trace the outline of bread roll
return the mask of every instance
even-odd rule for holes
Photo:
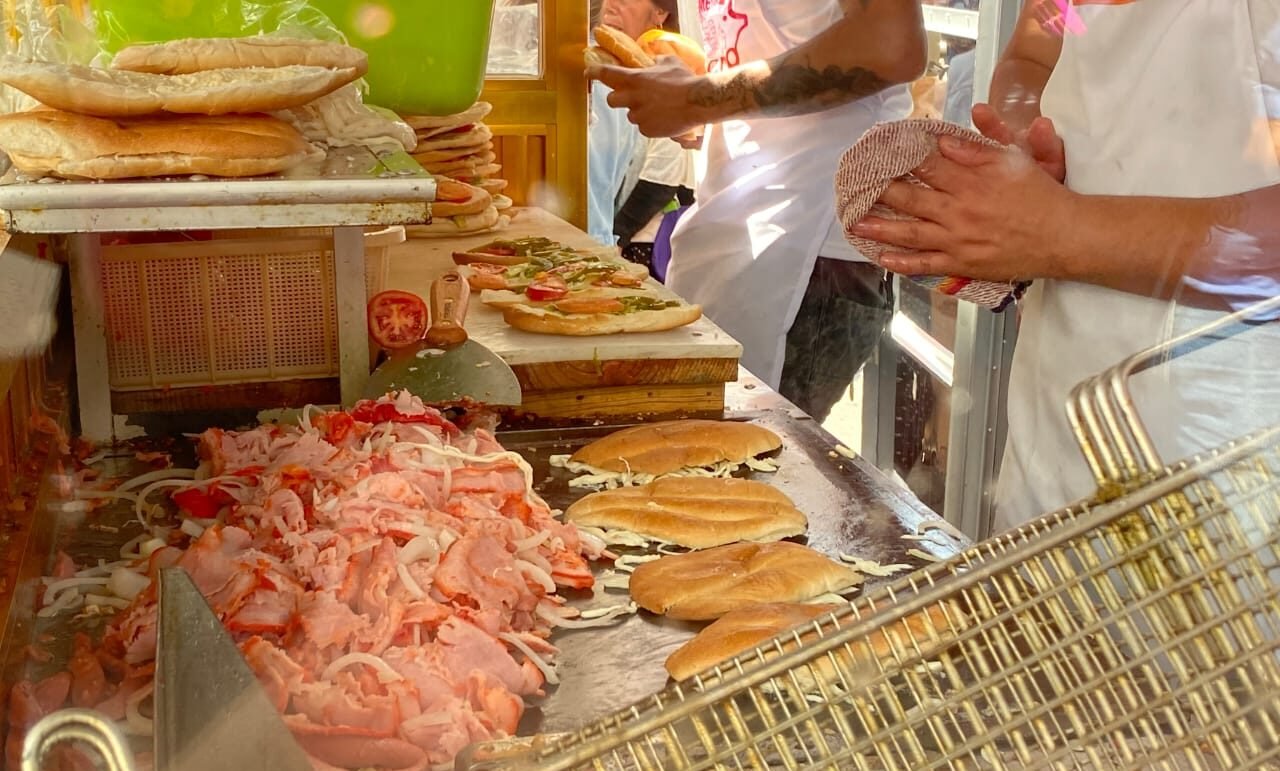
[[[653,58],[640,47],[638,43],[624,32],[608,26],[601,25],[594,28],[593,35],[596,44],[618,60],[622,66],[630,68],[643,68],[653,66],[655,62]]]
[[[237,38],[194,38],[177,40],[156,44],[130,46],[118,51],[111,65],[116,69],[167,75],[176,75],[216,69],[260,67],[270,68],[297,65],[357,71],[356,78],[367,73],[368,63],[366,52],[346,45],[319,40],[268,36]]]
[[[254,176],[284,171],[318,153],[291,125],[266,115],[242,115],[211,117],[171,116],[112,120],[53,110],[34,111],[0,116],[0,146],[19,169],[31,175],[48,174],[71,178],[104,179],[198,174],[227,177]]]
[[[430,224],[406,226],[406,233],[411,238],[449,237],[482,232],[492,229],[500,224],[501,214],[491,205],[482,212],[475,214],[466,214],[434,218]]]
[[[589,66],[597,65],[600,66],[622,66],[621,62],[606,50],[598,46],[589,46],[584,51],[584,65]]]
[[[524,304],[512,304],[502,308],[504,321],[513,328],[535,333],[571,336],[589,336],[628,333],[658,332],[677,328],[691,323],[701,317],[701,306],[684,304],[666,308],[618,313],[579,313],[565,314],[550,309]]]
[[[784,541],[763,544],[739,543],[663,558],[637,566],[630,580],[631,597],[639,606],[652,612],[683,620],[709,620],[749,606],[773,602],[799,602],[861,584],[862,576],[857,571],[805,546]]]
[[[492,106],[489,102],[478,101],[469,108],[459,113],[445,116],[404,115],[400,116],[406,123],[422,134],[435,132],[440,133],[450,131],[456,128],[480,122],[491,112]]]
[[[933,605],[892,623],[884,624],[866,636],[834,650],[831,655],[819,657],[794,672],[802,691],[816,690],[817,681],[852,688],[872,680],[885,670],[899,667],[903,663],[934,655],[948,646],[969,623],[954,605]],[[742,657],[782,634],[811,624],[813,620],[846,606],[772,603],[736,610],[721,617],[668,657],[665,667],[675,680],[684,680],[735,657]],[[770,645],[763,650],[766,659],[777,655],[777,650]]]
[[[297,65],[274,68],[244,68],[209,70],[174,76],[43,62],[33,62],[10,56],[0,57],[0,80],[54,109],[103,117],[133,117],[162,112],[213,115],[275,111],[299,106],[331,92],[359,77],[355,69],[334,69]]]
[[[768,603],[730,612],[703,629],[695,637],[671,654],[665,662],[666,669],[675,680],[683,680],[707,670],[716,665],[752,650],[782,633],[843,607],[833,604]]]
[[[741,479],[705,477],[668,477],[637,487],[625,487],[593,493],[577,501],[566,510],[565,519],[578,525],[624,530],[694,549],[702,549],[740,541],[772,541],[805,533],[807,519],[784,493],[764,483]]]
[[[581,448],[570,457],[572,461],[606,471],[663,475],[686,468],[711,467],[723,461],[742,463],[749,459],[781,448],[781,439],[772,431],[749,422],[702,420],[679,420],[645,424],[618,431]]]
[[[464,201],[437,201],[432,203],[432,217],[449,218],[462,215],[475,215],[482,214],[491,207],[495,207],[493,197],[481,188],[469,186],[471,193],[470,197]]]
[[[416,150],[420,152],[482,146],[490,142],[493,136],[490,128],[483,124],[477,124],[463,132],[454,131],[435,138],[425,139],[420,138]]]

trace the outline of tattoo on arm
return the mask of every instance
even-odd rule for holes
[[[859,66],[846,69],[833,65],[818,70],[806,59],[794,63],[785,58],[775,63],[770,74],[762,79],[742,71],[726,82],[702,81],[690,91],[689,100],[692,105],[703,107],[729,107],[735,111],[754,111],[773,117],[801,114],[852,101],[877,93],[892,85],[871,70]]]

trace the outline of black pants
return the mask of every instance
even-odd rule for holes
[[[630,243],[635,234],[643,228],[659,213],[675,199],[683,206],[689,205],[694,201],[691,189],[681,186],[665,185],[645,180],[640,180],[614,218],[613,234],[618,237],[618,245],[625,249]]]
[[[892,314],[892,288],[885,271],[873,264],[819,257],[809,281],[797,315],[787,334],[779,392],[816,420],[823,421],[873,353]]]

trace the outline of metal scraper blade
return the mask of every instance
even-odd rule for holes
[[[509,365],[489,349],[471,339],[461,344],[447,349],[434,347],[426,343],[397,351],[371,375],[365,389],[366,398],[377,398],[388,393],[405,389],[429,404],[454,404],[469,399],[485,404],[499,406],[517,406],[521,404],[522,394],[519,381]]]
[[[313,766],[302,751],[224,627],[182,567],[163,568],[159,577],[159,624],[155,698],[155,758],[157,771],[219,771],[263,768],[275,771],[312,771]]]

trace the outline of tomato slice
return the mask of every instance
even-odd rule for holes
[[[575,297],[564,299],[554,304],[554,308],[563,313],[617,313],[624,310],[624,305],[619,299],[611,297]]]
[[[397,290],[387,290],[376,295],[369,301],[367,318],[370,335],[378,345],[385,349],[395,349],[412,345],[422,338],[429,325],[428,309],[423,300],[414,293]]]
[[[439,202],[462,203],[469,201],[474,193],[469,185],[448,179],[436,179],[436,195],[435,200]]]
[[[554,274],[543,273],[536,276],[526,290],[526,294],[532,301],[550,301],[559,300],[568,294],[568,286],[564,279]]]

